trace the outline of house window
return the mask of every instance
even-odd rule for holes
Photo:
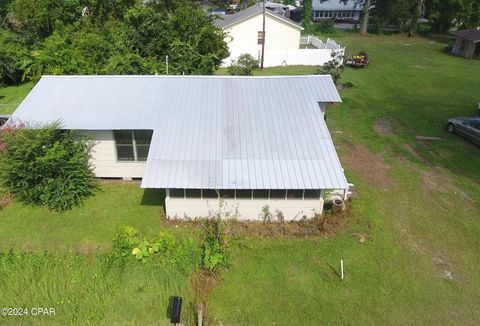
[[[153,132],[150,130],[113,130],[114,135],[117,158],[118,161],[146,161],[147,158]]]
[[[253,189],[253,198],[256,199],[268,199],[269,197],[269,190],[259,190],[255,189],[254,191]]]
[[[219,196],[219,192],[218,194],[217,190],[211,189],[203,189],[202,192],[202,198],[218,198]]]
[[[270,190],[270,198],[273,199],[285,199],[286,197],[286,190],[280,190],[274,189],[276,190]]]
[[[252,199],[252,190],[248,189],[237,189],[236,192],[236,198],[241,199]]]
[[[316,189],[306,189],[304,193],[304,199],[319,199],[321,195],[321,191]]]
[[[235,190],[231,189],[226,189],[228,190],[220,190],[219,193],[221,198],[230,199],[236,198],[235,197]]]
[[[185,197],[188,198],[200,198],[202,197],[201,190],[199,189],[185,189]]]
[[[303,190],[287,190],[287,199],[302,199],[303,197]]]
[[[183,189],[174,189],[170,188],[169,191],[169,196],[172,198],[185,198],[185,190]]]

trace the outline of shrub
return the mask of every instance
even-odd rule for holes
[[[228,242],[225,235],[224,224],[225,222],[217,216],[217,217],[207,219],[204,224],[204,229],[205,235],[203,247],[203,259],[202,257],[203,268],[210,270],[215,270],[221,267],[228,267]]]
[[[155,260],[164,265],[172,266],[185,273],[189,273],[201,266],[201,261],[202,255],[200,245],[191,238],[178,240],[166,233],[161,232],[156,238],[147,238],[133,227],[127,226],[119,229],[114,238],[112,252],[107,262],[107,267],[111,267],[116,265],[123,266],[129,257],[133,257],[138,261],[145,263]]]
[[[255,59],[249,54],[241,54],[236,61],[232,59],[232,62],[228,69],[229,74],[232,75],[249,76],[253,75],[253,70],[258,67],[258,61]]]
[[[41,128],[10,128],[2,130],[0,134],[0,177],[4,187],[15,197],[27,204],[42,205],[48,206],[51,210],[63,211],[81,203],[83,199],[92,196],[95,184],[94,177],[89,162],[89,142],[85,139],[79,139],[73,131],[59,129],[58,122]]]
[[[334,25],[334,21],[331,19],[323,19],[325,20],[321,20],[315,27],[315,31],[317,32],[329,34],[333,34],[335,31]]]
[[[327,74],[331,75],[334,83],[337,84],[338,81],[341,77],[341,73],[343,72],[344,68],[343,61],[343,57],[342,53],[338,51],[332,50],[332,51],[331,55],[332,59],[326,63],[320,68],[317,70],[316,74]]]

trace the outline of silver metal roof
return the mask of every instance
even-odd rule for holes
[[[356,1],[346,1],[346,2],[338,0],[325,0],[327,1],[319,0],[313,0],[312,3],[312,7],[314,11],[319,11],[342,10],[346,10],[361,11],[362,9],[362,5],[357,3]]]
[[[263,4],[257,4],[252,6],[238,12],[234,14],[222,15],[217,17],[214,21],[215,25],[222,28],[226,28],[246,20],[259,14],[263,12]],[[266,9],[265,14],[283,21],[289,24],[298,29],[303,30],[303,27],[292,20],[269,9]]]
[[[73,76],[43,77],[15,112],[15,118],[25,122],[45,122],[60,120],[65,129],[153,129],[154,133],[142,183],[142,188],[201,188],[224,189],[323,189],[346,188],[347,183],[328,130],[317,102],[340,102],[340,98],[330,76],[304,76],[235,77],[231,76]]]

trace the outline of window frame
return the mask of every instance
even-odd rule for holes
[[[149,150],[150,152],[151,141],[153,137],[153,130],[149,129],[113,129],[115,130],[111,130],[111,133],[114,144],[114,148],[116,163],[143,163],[143,164],[147,161]],[[115,136],[115,131],[126,131],[130,132],[132,143],[134,160],[121,160],[119,159],[117,146],[119,145],[121,146],[125,144],[117,144],[117,140]],[[144,160],[138,158],[137,144],[135,136],[135,131],[147,131],[151,132],[151,135],[150,142],[148,145],[148,149],[147,156]],[[140,144],[140,146],[146,146],[146,144]]]

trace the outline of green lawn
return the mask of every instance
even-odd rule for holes
[[[352,202],[352,217],[340,234],[329,238],[292,239],[244,239],[244,246],[234,248],[231,267],[223,273],[220,282],[210,295],[208,310],[213,319],[229,325],[410,324],[477,324],[480,319],[480,255],[480,149],[445,130],[446,119],[455,116],[475,114],[480,84],[480,61],[457,58],[443,52],[444,43],[429,39],[400,36],[361,36],[345,33],[337,40],[346,45],[349,53],[364,49],[369,53],[371,65],[364,69],[346,69],[341,82],[351,82],[355,87],[341,92],[343,103],[331,108],[328,114],[328,124],[349,180],[355,184],[356,195]],[[145,192],[135,184],[104,184],[94,198],[88,199],[83,206],[60,215],[41,208],[26,207],[13,200],[0,214],[0,249],[43,250],[56,251],[55,256],[22,261],[23,267],[10,262],[0,266],[0,306],[12,303],[12,297],[21,296],[14,304],[57,304],[64,317],[47,321],[62,324],[78,321],[85,323],[102,324],[131,322],[153,324],[163,311],[167,294],[178,292],[189,298],[190,294],[186,287],[187,277],[163,266],[144,264],[128,265],[124,271],[104,272],[102,268],[103,252],[107,251],[116,228],[121,225],[133,225],[148,235],[164,230],[181,234],[196,232],[193,228],[167,229],[162,221],[162,194]],[[279,67],[256,72],[256,74],[314,74],[318,67]],[[15,94],[26,93],[32,85],[0,89],[0,95]],[[442,137],[439,142],[418,142],[415,135]],[[345,260],[346,276],[342,282],[337,275],[340,259]],[[360,243],[355,234],[367,236],[367,242]],[[62,279],[53,290],[46,285]],[[72,252],[102,252],[78,256]],[[100,299],[106,292],[108,296],[105,305]]]
[[[31,89],[33,88],[34,84],[30,82],[18,86],[14,86],[4,87],[0,86],[0,114],[11,114],[21,102]]]
[[[446,133],[445,122],[448,117],[475,114],[480,84],[480,62],[457,58],[443,52],[444,44],[427,39],[398,36],[361,36],[351,35],[339,39],[350,53],[360,50],[369,52],[371,65],[363,70],[347,69],[341,82],[352,82],[355,88],[341,92],[343,103],[329,111],[328,124],[350,181],[356,185],[357,197],[352,201],[353,217],[348,228],[339,235],[328,239],[297,240],[265,240],[251,239],[247,249],[237,249],[232,266],[211,296],[210,308],[217,320],[227,323],[246,325],[396,324],[476,324],[480,319],[480,259],[478,252],[480,245],[480,149],[460,138]],[[380,134],[373,128],[380,117],[389,120],[387,131]],[[439,136],[442,141],[422,143],[415,140],[416,135]],[[340,258],[345,260],[346,278],[342,283],[337,276]],[[362,233],[369,237],[366,243],[360,244],[352,233]],[[274,68],[275,73],[289,68]]]
[[[58,213],[43,207],[26,206],[14,200],[0,212],[0,250],[7,250],[11,248],[28,251],[51,250],[58,251],[73,250],[79,252],[104,251],[111,247],[112,239],[118,227],[127,225],[135,227],[148,235],[154,235],[163,229],[160,221],[163,216],[162,200],[164,196],[163,192],[147,191],[140,189],[139,183],[116,183],[104,183],[93,197],[86,200],[83,205],[63,213]]]

